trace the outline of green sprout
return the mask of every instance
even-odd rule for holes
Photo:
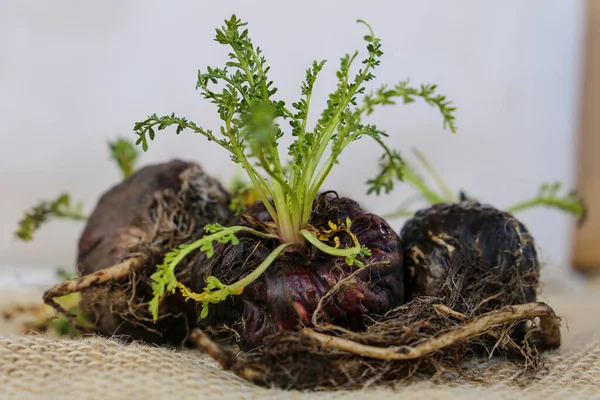
[[[117,165],[121,172],[124,178],[129,177],[135,170],[136,164],[139,154],[138,150],[133,143],[123,138],[119,138],[109,143],[110,155],[113,160]]]
[[[315,126],[311,128],[307,124],[314,84],[326,61],[314,61],[306,71],[306,77],[301,86],[301,98],[288,107],[284,101],[275,98],[277,90],[267,75],[270,69],[262,52],[251,40],[245,23],[233,15],[220,29],[216,29],[215,41],[229,48],[229,60],[224,67],[210,67],[198,72],[196,89],[200,91],[203,97],[215,105],[223,125],[216,132],[199,126],[188,119],[171,114],[160,117],[154,114],[135,124],[134,129],[138,136],[137,143],[147,152],[149,142],[155,138],[156,132],[174,126],[177,134],[187,130],[204,137],[229,152],[233,161],[242,167],[261,201],[274,221],[274,232],[269,232],[282,244],[275,252],[293,251],[304,253],[309,245],[315,245],[320,251],[345,257],[349,263],[358,262],[357,257],[368,256],[368,250],[358,243],[348,248],[336,248],[314,239],[319,235],[309,224],[315,198],[334,165],[338,164],[340,155],[349,144],[366,137],[375,140],[384,150],[379,175],[367,182],[369,193],[391,192],[395,180],[402,180],[402,163],[398,153],[388,148],[384,141],[388,134],[374,125],[363,122],[363,118],[373,112],[376,107],[395,104],[398,100],[406,104],[420,98],[441,112],[445,126],[454,132],[454,108],[444,96],[436,94],[436,85],[410,86],[407,79],[390,88],[384,85],[372,92],[366,94],[366,84],[375,79],[374,70],[379,66],[382,53],[381,42],[368,24],[359,20],[369,31],[364,37],[366,44],[366,56],[360,61],[358,51],[342,56],[336,76],[338,81],[336,89],[329,95],[326,108],[322,110]],[[178,287],[173,270],[182,259],[180,250],[166,256],[168,268],[162,265],[154,279],[154,299],[151,305],[155,320],[162,295]],[[233,283],[235,290],[218,283],[211,277],[212,285],[203,293],[192,296],[190,292],[183,292],[206,306],[213,301],[222,301],[223,296],[212,293],[240,293],[239,284]],[[288,124],[294,140],[287,150],[288,159],[280,150],[279,139],[285,135],[283,122]],[[239,232],[236,227],[226,227],[221,233],[229,232],[233,235]],[[275,260],[274,256],[267,258],[265,268]],[[252,274],[254,280],[259,275]]]
[[[86,220],[87,218],[83,213],[81,203],[73,205],[68,193],[62,193],[56,199],[49,201],[43,201],[39,203],[26,212],[24,216],[19,222],[19,227],[15,234],[16,237],[23,241],[31,241],[36,231],[44,224],[50,220],[54,219],[75,220],[75,221]]]
[[[510,206],[506,208],[507,212],[514,213],[540,206],[554,208],[579,216],[579,222],[580,226],[585,220],[587,216],[587,205],[574,189],[562,195],[559,192],[562,186],[561,182],[554,182],[552,183],[542,183],[536,195],[529,199]]]

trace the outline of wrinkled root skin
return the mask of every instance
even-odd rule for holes
[[[317,199],[311,224],[318,227],[326,227],[328,222],[345,221],[346,217],[352,220],[351,230],[361,243],[371,249],[371,256],[362,260],[365,264],[364,269],[347,265],[344,258],[327,255],[313,250],[304,255],[294,252],[284,253],[269,267],[257,281],[247,287],[241,295],[230,297],[230,300],[210,307],[208,318],[199,321],[200,326],[216,328],[224,324],[237,331],[240,337],[240,348],[247,350],[260,346],[266,337],[285,330],[297,330],[304,326],[311,326],[313,313],[319,308],[319,300],[324,299],[317,315],[320,321],[355,330],[364,329],[365,318],[385,313],[394,307],[404,303],[403,260],[399,237],[384,220],[373,214],[364,213],[356,202],[329,194]],[[215,248],[214,256],[207,260],[199,258],[193,269],[192,290],[200,292],[204,289],[206,276],[214,275],[223,282],[231,283],[242,278],[253,269],[279,244],[275,241],[266,241],[250,236],[243,236],[238,245],[221,245]],[[246,213],[263,222],[271,221],[263,205],[259,203],[246,210]],[[343,247],[352,245],[350,236],[343,233],[340,237]],[[242,217],[229,225],[248,225]]]
[[[502,302],[498,305],[518,304],[535,301],[540,269],[534,241],[525,226],[511,215],[487,205],[469,201],[449,204],[438,204],[420,211],[406,223],[400,233],[406,258],[407,286],[409,296],[423,295],[428,296],[440,296],[452,288],[447,287],[447,278],[456,267],[451,260],[472,259],[472,267],[466,267],[464,273],[471,275],[475,280],[495,276],[499,284],[507,284],[516,278],[520,278],[520,287],[511,294],[512,298],[510,302]]]
[[[78,255],[78,273],[83,276],[105,270],[125,260],[137,257],[144,261],[124,277],[120,276],[99,285],[92,282],[82,293],[81,310],[93,321],[95,333],[158,344],[180,344],[187,336],[197,317],[195,307],[181,297],[178,293],[165,298],[161,305],[159,322],[152,321],[147,304],[152,297],[151,276],[167,251],[180,244],[202,236],[205,223],[223,222],[232,217],[229,211],[229,196],[219,183],[210,177],[195,163],[175,160],[171,162],[153,165],[142,168],[101,196],[79,240]],[[184,283],[190,282],[189,268],[182,265],[177,278]]]

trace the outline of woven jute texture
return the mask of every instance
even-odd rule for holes
[[[395,387],[374,386],[354,391],[304,392],[269,389],[257,387],[221,370],[216,363],[196,351],[178,351],[140,344],[124,344],[115,339],[90,338],[82,339],[67,339],[38,334],[22,335],[11,333],[7,324],[0,323],[0,366],[0,398],[15,399],[51,398],[62,399],[235,399],[258,398],[281,399],[340,399],[349,400],[362,398],[409,399],[573,399],[600,399],[600,336],[596,332],[600,331],[600,284],[586,284],[584,289],[568,291],[548,296],[548,302],[565,319],[563,333],[564,344],[561,349],[546,355],[548,370],[533,381],[521,386],[517,385],[514,378],[518,371],[511,364],[498,360],[486,364],[482,377],[487,384],[470,382],[460,379],[437,382],[423,381],[399,384]]]

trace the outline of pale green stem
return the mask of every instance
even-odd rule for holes
[[[200,247],[209,239],[213,241],[221,235],[221,231],[205,236],[195,241],[185,247],[178,252],[177,256],[173,259],[169,265],[170,270],[174,270],[177,265],[188,255],[193,251]],[[280,239],[277,235],[268,234],[246,227],[239,226],[235,227],[227,227],[226,229],[229,231],[233,231],[233,233],[246,232],[265,239]]]
[[[59,213],[55,215],[55,218],[68,219],[78,221],[83,220],[87,220],[89,217],[85,215],[78,211],[70,211],[63,213]]]
[[[277,148],[273,148],[273,154],[275,158],[275,169],[272,176],[275,192],[274,192],[275,196],[281,196],[286,209],[278,209],[279,214],[283,213],[292,215],[291,222],[292,226],[297,230],[301,228],[294,223],[294,216],[298,214],[301,208],[296,195],[295,197],[294,189],[286,182]],[[292,210],[289,210],[287,203],[289,193],[290,197]],[[279,188],[274,185],[278,182]],[[265,170],[270,171],[266,167]]]
[[[236,47],[231,44],[230,45],[236,54],[237,57],[242,67],[251,86],[255,85],[253,77],[253,75],[249,69],[249,68],[243,57],[240,54]]]
[[[309,199],[314,199],[316,196],[318,191],[321,187],[324,181],[330,172],[333,166],[335,159],[333,153],[327,160],[322,168],[317,175],[312,185],[309,189],[308,196]],[[312,209],[312,203],[305,203],[303,213],[303,226],[309,221]]]
[[[227,286],[228,290],[233,293],[237,293],[241,289],[248,286],[262,275],[262,274],[274,261],[286,248],[293,245],[297,245],[299,243],[285,243],[280,245],[268,255],[258,267],[253,271],[242,279],[238,281],[231,285]]]
[[[506,208],[507,213],[514,213],[538,206],[546,206],[558,208],[562,210],[566,210],[576,214],[581,214],[583,210],[580,204],[569,204],[565,203],[564,199],[540,198],[535,198],[530,200],[518,203],[510,207]]]
[[[304,238],[308,241],[318,249],[327,254],[335,256],[352,257],[358,255],[361,251],[361,247],[357,246],[350,248],[345,248],[343,249],[332,247],[320,241],[314,234],[307,230],[303,229],[300,232]]]
[[[275,195],[273,199],[275,203],[275,206],[278,212],[278,220],[276,220],[278,226],[282,241],[286,243],[291,242],[295,242],[295,231],[291,219],[290,213],[287,206],[285,195],[282,190],[278,182],[273,181],[273,186]]]
[[[444,203],[445,199],[437,194],[437,193],[427,186],[424,181],[420,178],[409,168],[403,168],[403,180],[407,183],[413,186],[432,204]]]
[[[226,121],[228,132],[228,134],[233,152],[241,162],[249,177],[257,191],[261,200],[265,206],[273,221],[278,221],[278,216],[276,211],[269,202],[267,195],[271,195],[272,199],[274,196],[271,190],[255,169],[250,165],[235,139],[231,133],[230,120]]]
[[[407,209],[402,209],[386,214],[382,215],[384,219],[388,219],[400,217],[410,217],[414,216],[415,212],[415,211]]]
[[[259,278],[264,272],[286,248],[297,243],[285,243],[280,245],[267,256],[256,269],[242,279],[232,284],[210,292],[194,293],[181,284],[179,286],[185,296],[194,299],[195,301],[204,303],[214,301],[221,298],[224,291],[228,295],[237,295],[242,293],[243,289]]]
[[[452,190],[448,186],[437,172],[431,163],[427,159],[418,149],[414,149],[413,151],[418,159],[423,165],[432,178],[434,179],[444,194],[447,202],[457,202],[458,198]]]

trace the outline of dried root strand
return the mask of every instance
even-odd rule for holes
[[[366,345],[350,340],[321,333],[309,328],[303,329],[303,334],[315,340],[325,347],[333,348],[364,357],[385,360],[410,360],[424,357],[450,346],[461,342],[469,338],[483,334],[500,325],[539,318],[544,339],[544,345],[548,348],[556,348],[560,346],[560,325],[554,311],[547,305],[543,303],[527,303],[527,304],[508,306],[498,310],[489,312],[478,317],[473,320],[443,334],[425,341],[415,346],[382,347]]]
[[[224,370],[229,371],[246,380],[254,383],[263,385],[267,383],[265,371],[253,365],[248,364],[238,357],[233,351],[228,348],[221,346],[212,340],[203,332],[199,328],[194,328],[190,335],[190,341],[199,349],[219,363]]]
[[[537,302],[508,306],[476,316],[467,316],[441,303],[431,303],[434,299],[414,301],[396,310],[365,332],[349,332],[328,324],[322,324],[297,331],[281,332],[265,341],[265,345],[241,357],[229,347],[225,347],[213,341],[203,332],[196,330],[192,333],[192,342],[201,350],[214,359],[225,369],[248,381],[265,386],[273,385],[289,389],[359,387],[376,381],[399,382],[415,375],[420,371],[435,378],[445,371],[455,372],[467,379],[473,379],[461,368],[466,356],[480,346],[510,350],[508,354],[524,358],[529,369],[536,370],[538,351],[542,348],[556,348],[560,346],[560,320],[548,304]],[[507,336],[513,326],[529,321],[534,322],[539,320],[537,327],[531,331],[523,343]],[[401,335],[389,335],[394,326],[403,326]],[[411,322],[407,321],[415,310],[420,316]],[[439,315],[439,322],[426,318],[435,318],[435,314]],[[422,308],[426,304],[432,305],[429,309]],[[312,374],[303,373],[308,368]]]
[[[44,292],[43,296],[44,302],[53,308],[59,313],[64,315],[74,327],[83,332],[89,332],[88,328],[79,323],[76,315],[67,310],[54,299],[89,289],[116,282],[127,277],[133,272],[144,264],[146,257],[142,255],[138,255],[124,261],[102,270],[57,284]]]

